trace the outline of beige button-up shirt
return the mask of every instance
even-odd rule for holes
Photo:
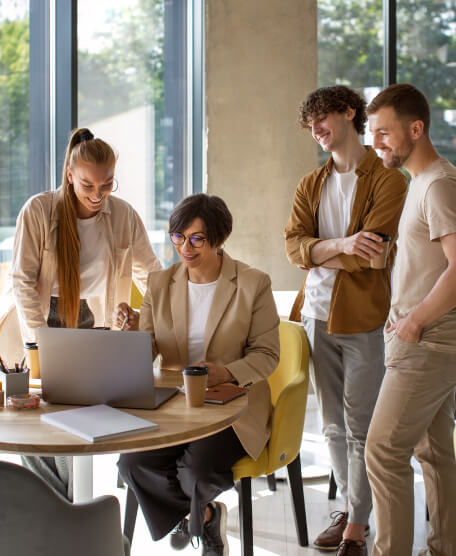
[[[47,325],[52,286],[57,276],[57,263],[56,250],[58,219],[57,207],[59,195],[59,190],[39,194],[30,198],[19,213],[14,243],[11,275],[13,292],[16,304],[23,342],[36,342],[36,328]],[[126,202],[114,196],[110,196],[105,201],[102,208],[96,217],[102,224],[108,245],[109,261],[107,272],[107,286],[104,300],[94,299],[88,301],[97,322],[104,319],[105,326],[112,326],[112,311],[120,301],[130,302],[132,278],[142,293],[146,290],[148,272],[161,269],[161,265],[150,244],[144,225],[136,211]]]

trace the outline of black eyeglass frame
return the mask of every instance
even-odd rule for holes
[[[203,247],[205,241],[207,241],[207,238],[204,238],[196,234],[188,235],[190,236],[185,236],[184,234],[177,232],[170,232],[169,234],[171,242],[175,245],[182,246],[185,242],[188,238],[188,240],[191,246],[195,248],[199,248]],[[178,236],[183,241],[179,242],[173,241],[173,236]],[[197,238],[196,242],[197,241],[203,242],[199,245],[195,245],[193,240],[192,242],[192,238]]]

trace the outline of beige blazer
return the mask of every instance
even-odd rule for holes
[[[36,342],[36,328],[47,325],[52,286],[57,277],[56,243],[57,239],[59,190],[39,194],[30,198],[21,210],[18,216],[14,243],[11,275],[13,293],[16,304],[23,342]],[[112,313],[118,302],[130,300],[132,277],[143,294],[145,290],[149,272],[160,269],[161,265],[153,250],[140,217],[128,203],[114,196],[110,196],[105,201],[101,210],[95,217],[102,225],[108,246],[109,262],[107,270],[107,284],[105,299],[93,298],[87,301],[98,322],[104,317],[104,326],[112,326]]]
[[[275,369],[279,360],[279,319],[271,289],[271,282],[268,275],[230,257],[225,252],[206,326],[204,348],[204,359],[215,364],[225,366],[236,379],[240,386],[250,386],[247,412],[232,426],[247,453],[256,460],[269,438],[270,432],[269,421],[271,412],[270,389],[266,379]],[[151,332],[154,356],[161,355],[161,367],[180,371],[186,366],[188,359],[188,321],[187,317],[188,289],[188,276],[186,268],[182,263],[178,263],[165,270],[153,272],[149,275],[147,292],[142,303],[139,328]]]

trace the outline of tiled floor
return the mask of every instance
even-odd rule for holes
[[[278,480],[278,490],[273,493],[268,490],[265,479],[258,479],[253,482],[254,556],[316,556],[323,553],[311,548],[298,547],[288,488],[285,480]],[[319,420],[313,396],[310,396],[307,413],[301,456],[304,480],[304,486],[309,535],[311,540],[323,529],[327,526],[329,513],[335,509],[341,509],[343,505],[340,499],[329,501],[327,497],[328,487],[327,474],[329,470],[328,454],[322,438],[319,433]],[[112,494],[118,497],[123,511],[125,495],[125,490],[116,488],[117,471],[115,464],[117,455],[108,455],[95,457],[94,472],[95,495]],[[154,543],[151,539],[141,513],[139,511],[132,547],[132,556],[176,556],[176,552],[170,548],[168,538]],[[228,506],[228,534],[231,556],[240,556],[239,529],[236,492],[233,488],[219,497]],[[416,486],[415,547],[413,556],[424,546],[427,528],[424,512],[424,492],[422,478],[417,467],[415,476]],[[197,555],[201,552],[190,547],[178,553],[184,556]],[[367,540],[370,549],[375,531],[375,525],[371,517],[371,535]],[[19,462],[19,457],[2,454],[0,458]]]

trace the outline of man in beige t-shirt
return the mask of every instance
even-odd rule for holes
[[[456,168],[436,152],[429,137],[430,113],[426,98],[415,88],[407,83],[389,86],[377,96],[368,107],[369,125],[374,137],[374,148],[380,149],[385,167],[405,167],[412,177],[399,227],[398,254],[393,273],[393,294],[391,308],[385,330],[385,356],[387,369],[370,427],[366,448],[367,470],[373,494],[377,533],[372,556],[412,556],[414,518],[413,511],[414,482],[410,459],[414,454],[422,466],[432,530],[428,538],[428,547],[419,555],[438,556],[456,556],[456,463],[452,441],[454,426],[456,375]]]

